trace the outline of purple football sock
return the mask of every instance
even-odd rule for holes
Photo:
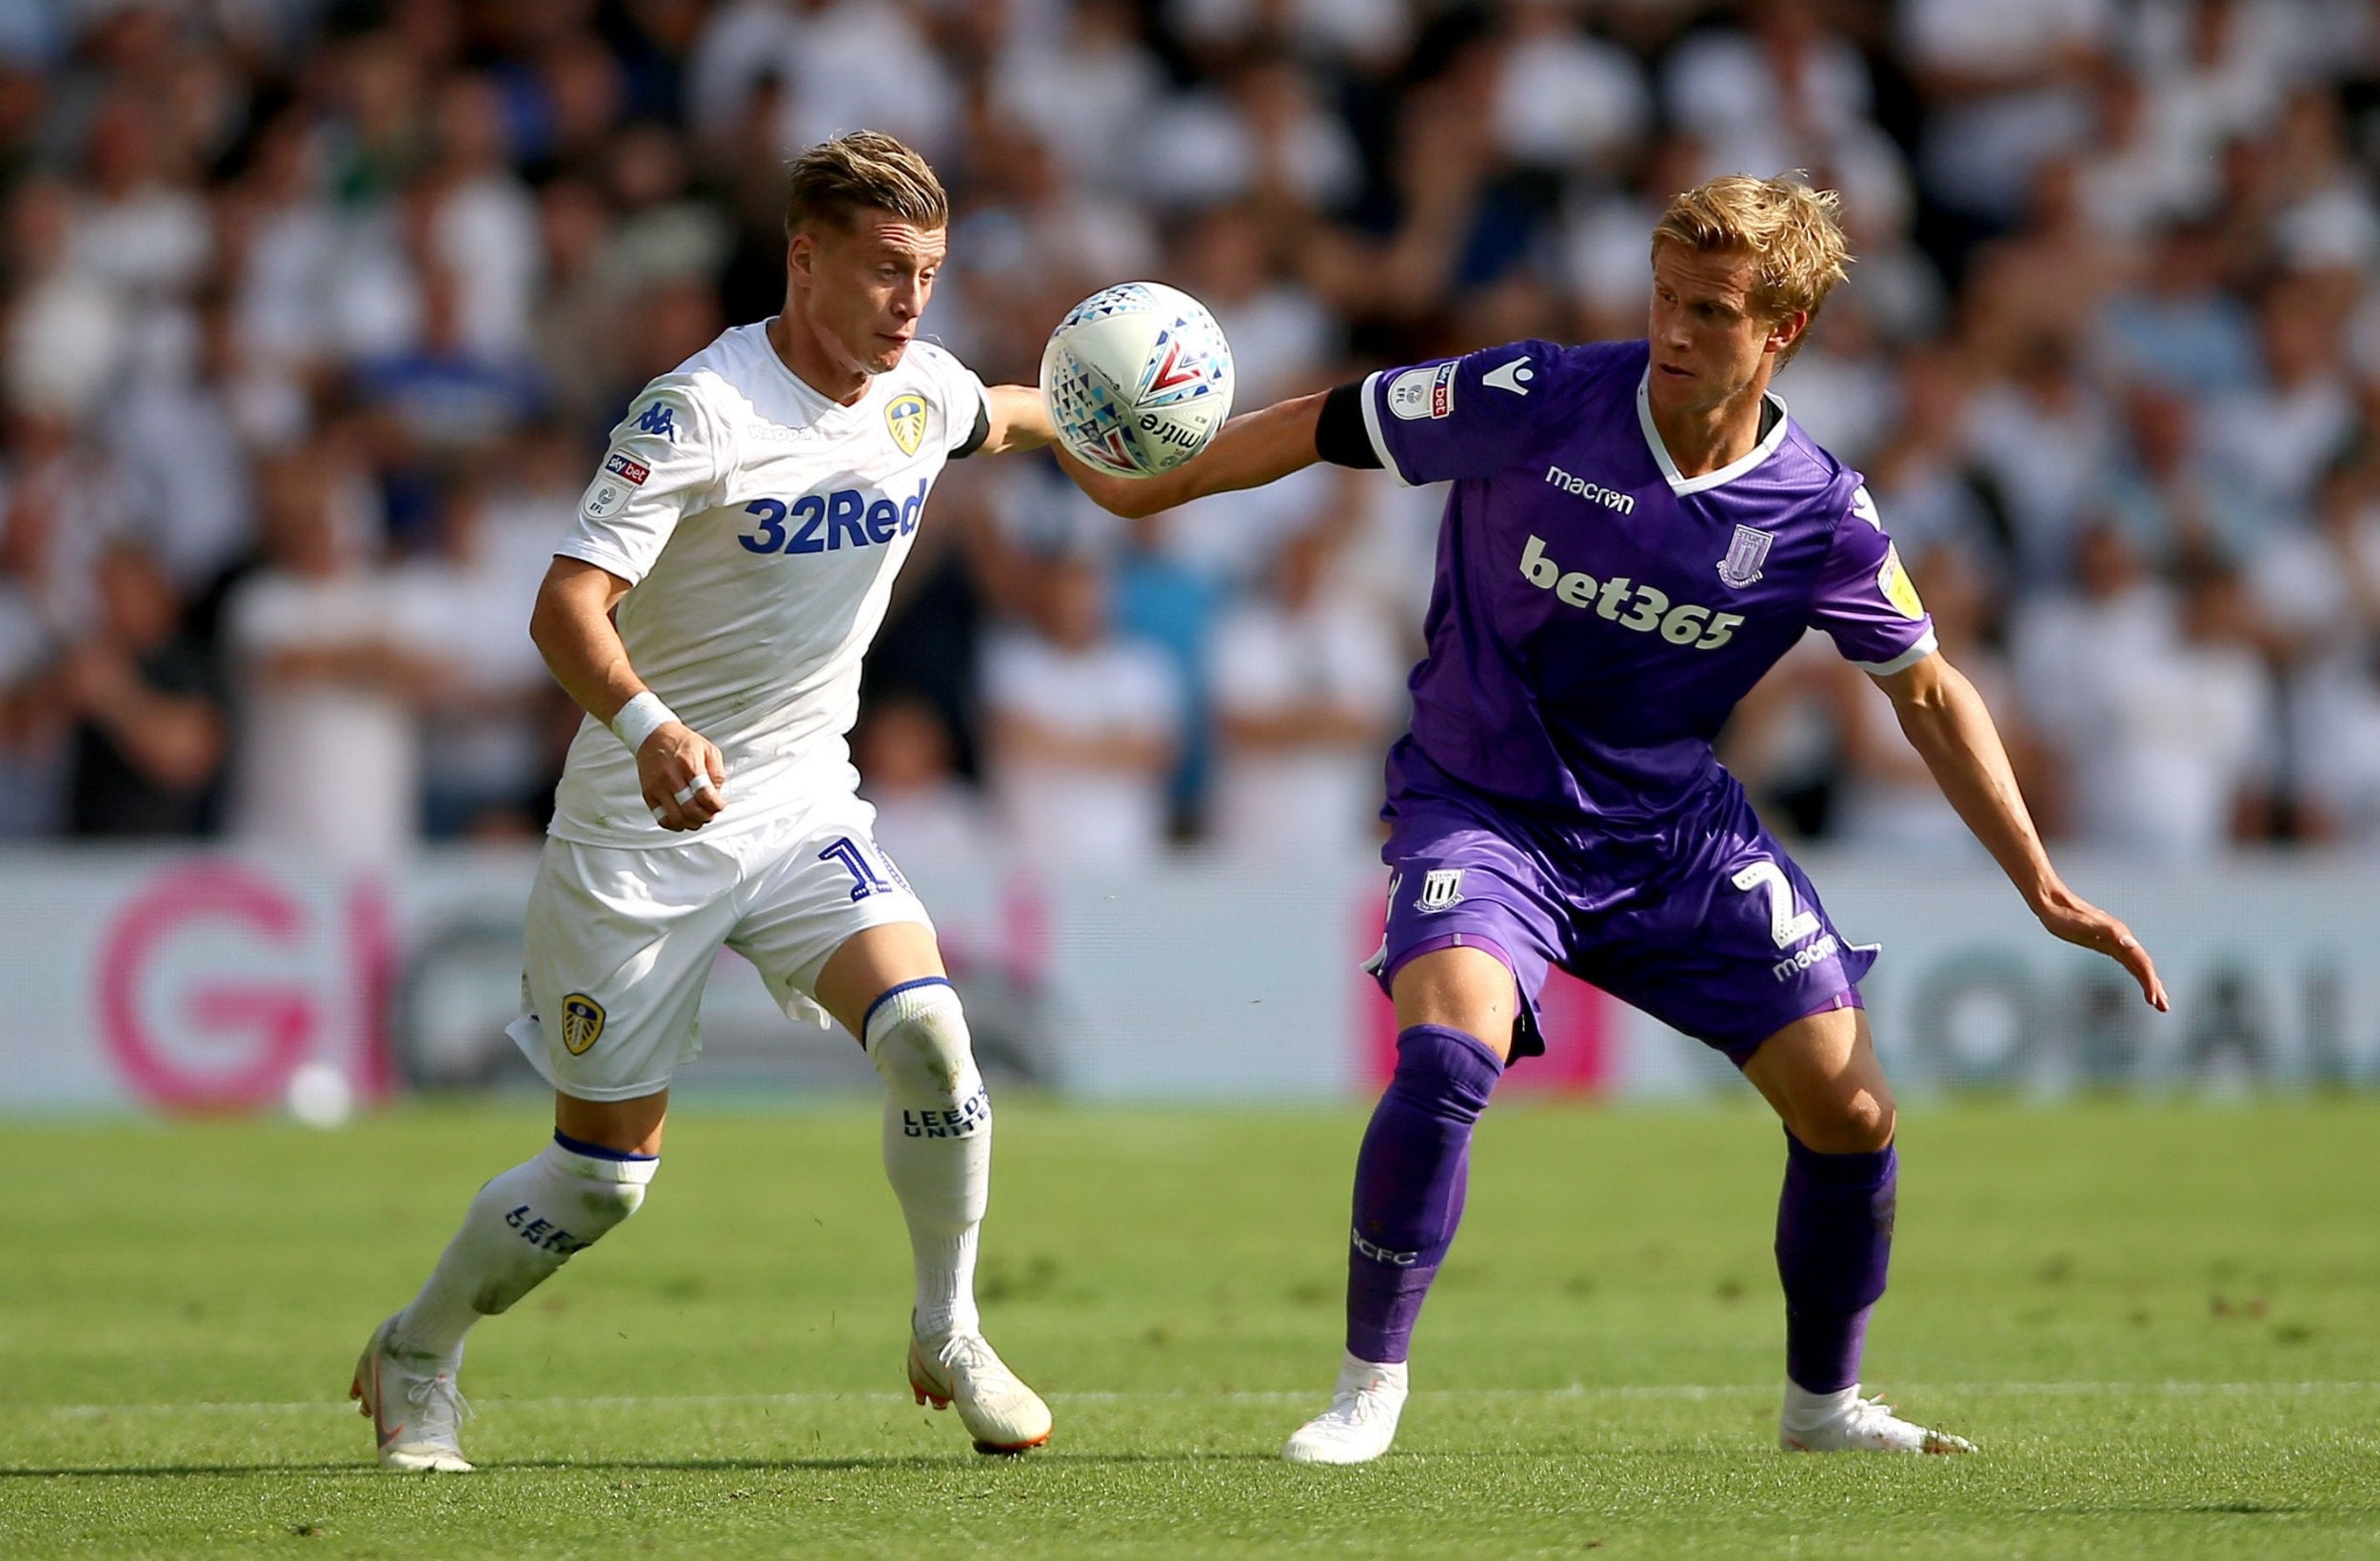
[[[1791,1382],[1815,1394],[1838,1392],[1856,1383],[1872,1307],[1885,1291],[1896,1201],[1897,1158],[1894,1147],[1868,1153],[1823,1156],[1787,1133],[1789,1156],[1779,1207],[1775,1249],[1787,1309],[1787,1373]]]
[[[1418,1312],[1459,1223],[1467,1188],[1468,1148],[1474,1123],[1487,1104],[1503,1066],[1480,1040],[1450,1027],[1424,1025],[1405,1029],[1398,1037],[1398,1064],[1366,1131],[1356,1171],[1345,1346],[1357,1358],[1375,1363],[1404,1362]]]

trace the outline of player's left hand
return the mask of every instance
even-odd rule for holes
[[[2043,904],[2035,912],[2046,929],[2061,939],[2102,954],[2121,964],[2139,985],[2148,1003],[2161,1013],[2170,1011],[2171,1001],[2147,950],[2121,920],[2061,887]]]
[[[652,731],[636,756],[642,794],[656,822],[667,831],[685,832],[700,829],[725,807],[724,759],[716,745],[674,720]]]

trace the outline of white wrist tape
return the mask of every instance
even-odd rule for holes
[[[636,695],[622,707],[610,722],[610,728],[632,754],[640,751],[645,741],[660,727],[678,720],[674,713],[649,689]]]

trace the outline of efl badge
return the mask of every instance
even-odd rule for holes
[[[606,1014],[602,1005],[585,994],[570,994],[563,1001],[563,1037],[565,1048],[573,1056],[583,1056],[597,1042],[605,1028]]]
[[[581,512],[590,520],[605,520],[625,509],[635,490],[613,475],[598,474],[582,497]]]
[[[1734,588],[1746,588],[1761,580],[1763,565],[1774,541],[1774,534],[1739,524],[1735,529],[1727,555],[1717,563],[1717,572],[1723,583]]]
[[[926,404],[921,394],[905,393],[894,398],[886,407],[886,421],[891,434],[904,455],[916,455],[923,437],[927,419]]]
[[[1888,543],[1888,551],[1877,576],[1878,585],[1886,599],[1908,619],[1916,620],[1923,618],[1925,611],[1920,596],[1898,560],[1896,547]]]
[[[1459,362],[1448,362],[1405,370],[1389,383],[1385,396],[1392,414],[1403,420],[1442,419],[1452,414]]]
[[[1436,912],[1447,909],[1461,900],[1460,885],[1465,869],[1433,869],[1425,872],[1420,893],[1416,903],[1418,909],[1423,912]]]

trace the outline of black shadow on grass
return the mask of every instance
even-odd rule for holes
[[[893,1471],[924,1472],[1045,1464],[1103,1465],[1278,1463],[1278,1454],[1260,1452],[1102,1452],[1038,1451],[1017,1458],[987,1457],[970,1461],[945,1454],[910,1454],[877,1457],[626,1459],[511,1459],[478,1463],[479,1473],[517,1471],[657,1472],[818,1472]],[[310,1474],[398,1480],[409,1478],[431,1482],[465,1478],[429,1472],[391,1472],[370,1464],[334,1463],[196,1464],[163,1466],[112,1466],[0,1467],[0,1479],[73,1477],[122,1478]]]

